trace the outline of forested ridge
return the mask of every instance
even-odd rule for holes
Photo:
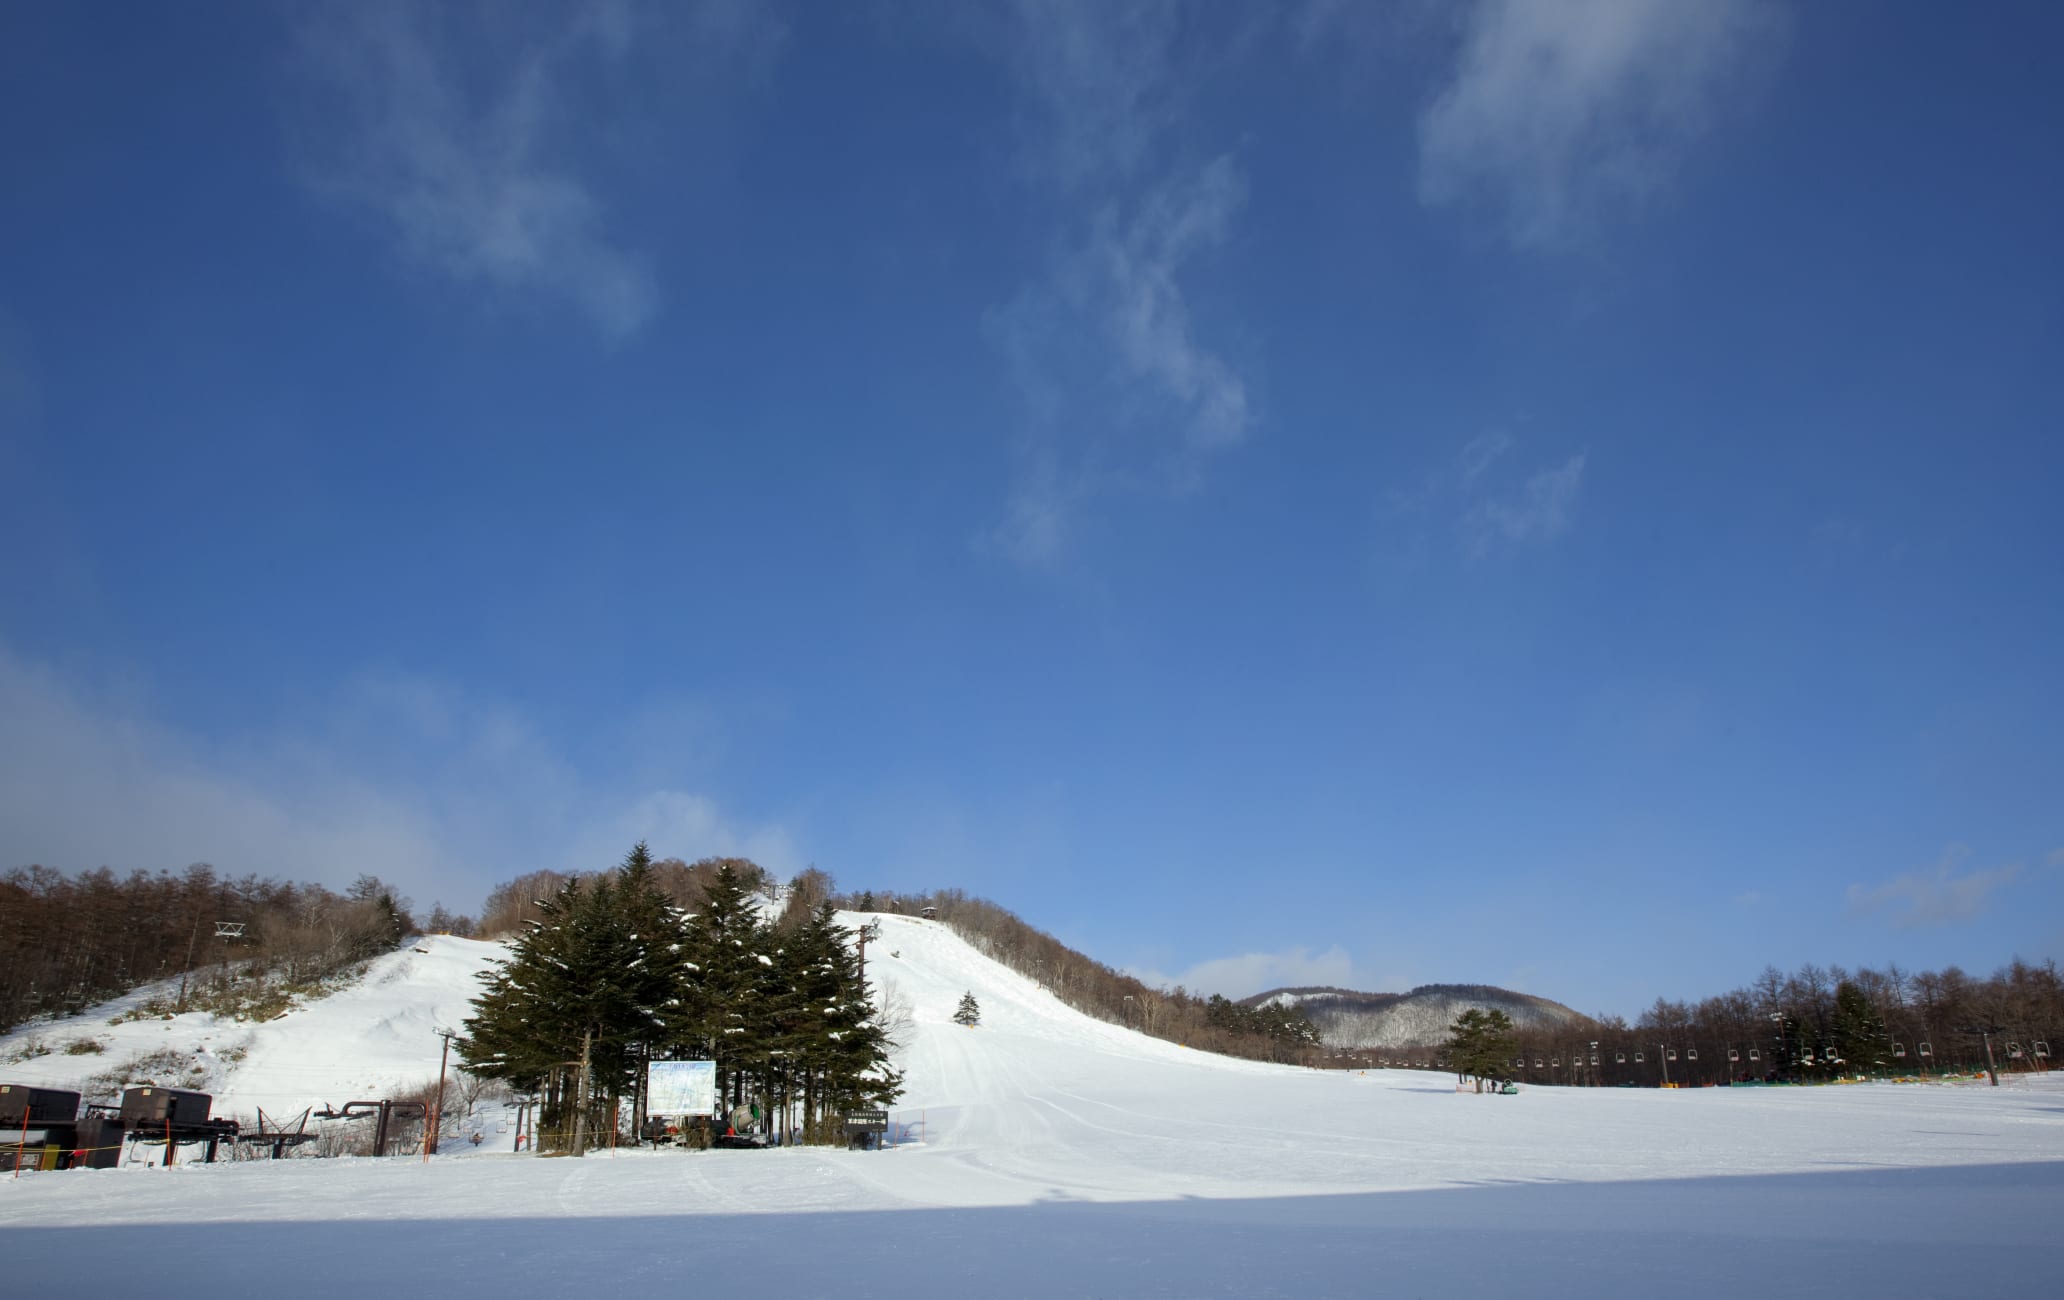
[[[177,872],[136,872],[122,878],[105,867],[71,876],[37,865],[0,874],[0,1031],[34,1017],[70,1015],[147,983],[181,977],[186,1005],[236,1016],[269,1015],[297,990],[312,990],[351,967],[391,949],[419,926],[406,898],[375,876],[362,876],[341,894],[321,885],[222,875],[206,863]],[[439,907],[430,921],[451,924]]]
[[[2064,1037],[2064,973],[2053,958],[2038,965],[2016,959],[1988,975],[1971,975],[1956,966],[1912,973],[1894,964],[1878,969],[1804,964],[1790,974],[1769,966],[1747,986],[1694,1002],[1659,999],[1631,1023],[1617,1015],[1589,1018],[1552,1029],[1522,1029],[1517,1036],[1525,1079],[1582,1083],[1657,1083],[1664,1078],[1692,1086],[1755,1078],[1818,1080],[1869,1075],[1985,1069],[1988,1039],[2000,1069],[2032,1069],[2051,1064],[2035,1057],[2035,1043],[2053,1046]]]
[[[0,1030],[37,1016],[72,1014],[154,980],[185,978],[187,1005],[233,1015],[271,1014],[297,989],[313,991],[420,930],[521,939],[549,916],[593,905],[592,891],[621,872],[531,872],[499,885],[484,899],[478,922],[437,905],[420,917],[398,889],[368,874],[340,893],[322,885],[223,875],[205,863],[177,872],[116,874],[105,868],[69,876],[39,865],[0,873]],[[1988,1033],[2003,1069],[2035,1066],[2035,1044],[2064,1041],[2064,980],[2054,959],[2037,964],[2016,960],[1989,974],[1805,965],[1790,973],[1769,969],[1747,986],[1694,1002],[1660,999],[1637,1017],[1581,1016],[1560,1027],[1520,1027],[1514,1069],[1532,1082],[1657,1083],[1668,1065],[1672,1081],[1699,1084],[1779,1073],[1822,1079],[1857,1070],[1983,1069]],[[825,873],[806,870],[784,890],[749,859],[647,860],[641,887],[685,918],[706,908],[714,885],[758,900],[751,944],[771,962],[778,937],[794,933],[826,905],[916,916],[928,908],[980,951],[1036,981],[1085,1014],[1204,1050],[1282,1062],[1431,1063],[1441,1042],[1431,1037],[1422,1052],[1328,1049],[1307,1015],[1293,1005],[1245,1005],[1146,983],[1074,950],[995,903],[952,888],[919,894],[836,890]],[[743,1060],[725,1074],[733,1092],[759,1087],[769,1072]],[[217,938],[218,921],[242,928],[236,936]],[[762,924],[778,896],[787,906]]]

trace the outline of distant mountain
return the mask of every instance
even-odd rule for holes
[[[1447,1040],[1453,1020],[1470,1008],[1504,1011],[1519,1028],[1551,1028],[1583,1020],[1580,1014],[1561,1003],[1488,985],[1436,984],[1417,987],[1404,994],[1363,992],[1331,987],[1278,988],[1242,1000],[1242,1005],[1257,1006],[1273,1003],[1299,1006],[1317,1027],[1326,1045],[1345,1048],[1395,1048],[1434,1045]]]

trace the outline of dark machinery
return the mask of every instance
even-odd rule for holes
[[[317,1139],[319,1134],[307,1131],[306,1125],[313,1108],[305,1109],[291,1131],[285,1125],[269,1120],[262,1107],[257,1110],[258,1126],[256,1132],[240,1132],[236,1138],[240,1143],[270,1147],[270,1159],[282,1159],[286,1150]]]
[[[58,1169],[76,1145],[80,1093],[15,1084],[0,1084],[0,1170]]]
[[[314,1114],[317,1119],[350,1119],[376,1117],[373,1155],[385,1156],[391,1119],[395,1117],[425,1119],[427,1115],[426,1104],[420,1101],[387,1099],[378,1101],[354,1101],[346,1103],[341,1109],[328,1109]]]
[[[209,1094],[186,1090],[147,1086],[125,1089],[121,1104],[120,1116],[124,1124],[133,1127],[168,1123],[179,1125],[207,1121],[213,1100]]]
[[[70,1124],[77,1118],[81,1095],[77,1092],[12,1084],[0,1084],[0,1126],[18,1127],[25,1123],[33,1125],[52,1124]]]
[[[234,1119],[210,1119],[212,1097],[205,1093],[148,1085],[124,1090],[118,1120],[131,1142],[162,1143],[166,1146],[165,1165],[174,1164],[179,1145],[205,1143],[204,1163],[214,1163],[220,1142],[238,1140],[239,1126]]]

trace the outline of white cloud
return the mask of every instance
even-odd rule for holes
[[[1138,214],[1122,230],[1110,219],[1101,225],[1090,256],[1105,276],[1104,323],[1132,377],[1150,386],[1178,410],[1187,442],[1195,449],[1223,448],[1245,439],[1250,420],[1246,388],[1223,359],[1196,344],[1178,274],[1197,253],[1221,245],[1245,196],[1245,180],[1229,156],[1220,156],[1184,183],[1166,185],[1149,194]]]
[[[1159,134],[1175,116],[1181,88],[1172,68],[1171,48],[1179,26],[1179,13],[1172,0],[1018,0],[1008,8],[1008,22],[991,39],[1004,53],[1031,106],[1032,158],[1069,186],[1105,181],[1131,173],[1143,163]]]
[[[629,783],[610,774],[580,771],[513,709],[419,680],[389,676],[347,683],[288,730],[208,737],[156,721],[146,694],[133,686],[88,683],[0,648],[0,823],[8,832],[2,869],[37,863],[64,870],[175,868],[203,860],[234,876],[247,872],[340,885],[369,870],[415,894],[470,910],[496,881],[539,867],[586,869],[612,864],[641,835],[661,854],[743,853],[780,872],[803,861],[781,825],[739,825],[705,794]]]
[[[1034,439],[1020,454],[1031,466],[1019,472],[1008,499],[1005,518],[988,539],[1001,552],[1028,569],[1052,569],[1065,554],[1076,525],[1076,516],[1086,495],[1079,483],[1063,483],[1049,446]]]
[[[1607,209],[1641,205],[1667,184],[1683,151],[1741,96],[1746,75],[1774,59],[1783,29],[1774,6],[1762,0],[1480,0],[1468,11],[1455,72],[1425,111],[1419,124],[1421,197],[1436,206],[1480,198],[1499,208],[1512,241],[1523,246],[1557,246],[1581,240],[1590,224]]]
[[[1224,245],[1246,196],[1245,176],[1230,154],[1184,165],[1163,161],[1167,136],[1198,81],[1198,67],[1177,52],[1186,19],[1168,0],[1085,3],[1021,0],[988,35],[1020,88],[1030,138],[1025,168],[1046,196],[1062,200],[1054,255],[1045,274],[988,314],[986,332],[1006,362],[1022,406],[1005,517],[982,542],[1024,565],[1051,568],[1068,552],[1095,500],[1123,491],[1180,492],[1195,485],[1207,457],[1243,442],[1255,423],[1250,385],[1223,350],[1206,342],[1192,307],[1192,277],[1199,259]]]
[[[621,339],[639,330],[658,308],[657,281],[648,257],[610,232],[607,209],[584,163],[607,133],[607,122],[577,120],[575,89],[583,78],[618,78],[646,25],[634,7],[619,0],[588,0],[545,16],[497,5],[468,12],[370,1],[316,10],[302,32],[306,89],[317,98],[301,132],[306,178],[317,193],[374,218],[412,262],[489,291],[572,305],[608,338]],[[670,12],[691,47],[667,75],[694,75],[727,55],[748,61],[772,39],[729,0],[706,0]]]
[[[1512,449],[1514,443],[1511,437],[1502,433],[1491,433],[1478,436],[1465,445],[1460,456],[1460,471],[1464,485],[1472,483],[1490,468],[1499,458]]]
[[[1144,970],[1127,971],[1154,988],[1180,987],[1199,995],[1218,993],[1235,1000],[1280,987],[1328,986],[1353,988],[1354,964],[1346,951],[1337,945],[1317,954],[1301,946],[1274,953],[1250,953],[1207,960],[1174,975]]]
[[[1587,457],[1581,452],[1562,465],[1534,473],[1515,497],[1482,499],[1471,508],[1464,520],[1464,529],[1474,553],[1483,554],[1499,539],[1517,544],[1543,543],[1555,540],[1567,530],[1581,485]]]
[[[1847,904],[1852,915],[1884,915],[1896,927],[1905,928],[1952,924],[1973,919],[1985,910],[1994,894],[2017,879],[2024,870],[2019,862],[1986,869],[1963,870],[1961,865],[1969,856],[1968,849],[1953,845],[1933,867],[1906,872],[1876,886],[1850,885]]]

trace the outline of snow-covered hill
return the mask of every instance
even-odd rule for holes
[[[1448,1039],[1453,1021],[1468,1009],[1504,1011],[1519,1028],[1550,1028],[1575,1022],[1582,1018],[1573,1009],[1551,1000],[1484,985],[1426,985],[1404,994],[1370,993],[1327,987],[1277,989],[1242,1000],[1255,1005],[1274,1003],[1300,1006],[1320,1032],[1322,1041],[1333,1047],[1356,1049],[1375,1048],[1430,1047]]]
[[[442,1028],[458,1028],[480,986],[475,976],[504,952],[502,944],[435,935],[372,961],[358,982],[264,1023],[240,1022],[197,1011],[171,1016],[139,1015],[147,1002],[169,1003],[176,982],[144,988],[76,1017],[23,1027],[0,1041],[0,1080],[83,1091],[92,1099],[109,1099],[126,1084],[147,1082],[211,1092],[217,1114],[252,1119],[261,1106],[272,1117],[295,1117],[303,1108],[397,1095],[436,1079]]]
[[[692,1285],[776,1295],[929,1296],[1502,1294],[1560,1281],[1600,1295],[1734,1296],[1739,1294],[1960,1293],[1986,1280],[1980,1261],[2040,1257],[2064,1188],[2064,1089],[2055,1076],[2011,1078],[2005,1087],[1908,1085],[1684,1091],[1530,1088],[1513,1098],[1458,1093],[1443,1076],[1403,1071],[1323,1072],[1215,1057],[1084,1017],[933,922],[882,915],[868,974],[910,1007],[903,1061],[910,1091],[893,1117],[915,1139],[892,1150],[626,1151],[569,1161],[451,1148],[432,1161],[315,1160],[50,1173],[0,1181],[0,1241],[11,1295],[97,1296],[147,1283],[162,1300],[209,1299],[258,1279],[290,1278],[295,1295],[360,1300],[396,1287],[442,1295],[541,1294],[606,1286],[637,1296]],[[496,945],[441,939],[378,961],[365,983],[264,1025],[227,1026],[199,1018],[45,1028],[45,1040],[81,1031],[107,1038],[107,1056],[184,1042],[209,1053],[211,1079],[232,1109],[367,1097],[435,1072],[437,1027],[455,1023]],[[0,1078],[56,1081],[74,1062],[61,1052],[0,1066]],[[968,992],[983,1012],[974,1029],[950,1020]],[[209,1266],[166,1267],[204,1241]]]

